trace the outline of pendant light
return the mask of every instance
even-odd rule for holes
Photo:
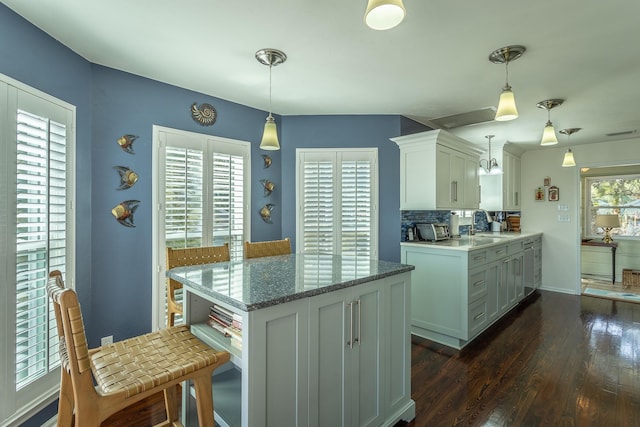
[[[495,50],[489,55],[489,59],[492,63],[501,64],[505,63],[506,73],[506,82],[504,87],[500,96],[499,102],[495,117],[495,120],[500,121],[507,121],[516,119],[518,116],[514,95],[511,87],[508,82],[508,63],[515,60],[522,56],[526,49],[524,46],[518,45],[512,45]]]
[[[256,52],[255,57],[261,64],[269,66],[269,114],[266,121],[262,138],[260,148],[266,150],[279,150],[280,148],[275,121],[271,113],[272,106],[271,93],[272,86],[271,81],[271,70],[273,66],[276,66],[285,62],[287,58],[284,52],[274,49],[262,49]]]
[[[488,139],[488,159],[481,159],[480,162],[479,175],[499,175],[503,173],[502,169],[500,168],[496,159],[491,157],[491,139],[496,135],[487,135],[484,137]],[[486,166],[482,164],[485,162]]]
[[[366,25],[372,29],[377,30],[387,30],[393,28],[401,23],[407,13],[404,6],[402,0],[369,0],[366,10],[364,18]]]
[[[570,147],[568,149],[564,156],[562,167],[575,167],[576,165],[574,156]],[[567,135],[567,140],[569,143],[571,134],[578,132],[581,128],[566,128],[568,129],[563,129],[558,132]]]
[[[548,99],[540,102],[536,104],[537,107],[543,109],[547,110],[548,114],[548,120],[545,126],[540,144],[542,146],[554,145],[558,143],[557,137],[552,123],[550,119],[550,110],[555,107],[563,104],[564,100],[562,99]]]

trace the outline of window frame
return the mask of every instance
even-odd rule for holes
[[[341,161],[371,161],[371,179],[370,202],[371,210],[370,219],[371,223],[370,248],[370,259],[377,259],[379,254],[379,175],[378,148],[296,148],[296,247],[298,251],[304,251],[304,234],[302,217],[304,206],[304,169],[303,165],[305,158],[309,157],[315,161],[332,161],[334,173],[333,178],[333,198],[334,202],[333,213],[334,234],[337,236],[333,243],[333,253],[338,255],[342,254],[341,244],[342,227],[337,226],[341,224],[340,205],[342,190],[342,177],[341,173],[342,169]]]
[[[595,223],[595,218],[598,210],[605,210],[605,213],[615,213],[622,217],[621,209],[640,209],[640,205],[636,206],[627,205],[609,206],[594,206],[591,194],[591,187],[593,182],[600,181],[640,179],[640,173],[617,173],[613,174],[591,175],[583,176],[584,200],[584,210],[583,235],[589,238],[600,238],[605,232],[599,233],[590,226]],[[627,240],[636,240],[640,239],[639,235],[620,234],[614,230],[612,233],[616,239]],[[624,222],[621,219],[621,224]]]
[[[232,155],[243,156],[244,198],[243,220],[244,226],[244,240],[250,240],[251,232],[251,142],[226,138],[153,125],[152,176],[152,204],[155,208],[152,214],[152,257],[154,261],[152,279],[152,329],[157,330],[166,327],[165,314],[166,260],[164,249],[165,223],[164,225],[165,211],[164,203],[165,197],[164,184],[165,182],[164,157],[166,133],[191,141],[186,145],[198,145],[208,153],[213,153],[213,147],[217,145],[226,147],[221,152]],[[203,236],[211,236],[213,223],[208,223],[203,222]],[[206,181],[213,178],[212,170],[205,167],[202,178]],[[205,196],[203,205],[213,201]],[[205,245],[207,237],[203,237]]]
[[[19,424],[55,400],[59,390],[60,373],[57,367],[16,391],[15,367],[16,363],[16,331],[15,327],[16,301],[16,272],[15,263],[17,252],[15,243],[16,215],[16,188],[17,182],[15,157],[17,153],[16,148],[17,114],[18,109],[43,117],[65,126],[65,196],[67,204],[65,208],[65,283],[67,287],[75,288],[75,270],[76,220],[75,216],[76,194],[76,107],[68,103],[22,83],[0,73],[0,129],[5,130],[0,136],[0,155],[7,166],[0,180],[0,188],[3,200],[0,209],[0,217],[9,219],[0,224],[0,232],[7,244],[0,246],[0,255],[5,261],[0,268],[1,291],[4,326],[0,335],[0,347],[6,350],[0,353],[0,364],[8,375],[2,375],[0,385],[5,391],[0,402],[0,419],[9,424]],[[46,325],[52,336],[58,331],[49,328],[50,323]],[[47,263],[47,276],[51,266]]]

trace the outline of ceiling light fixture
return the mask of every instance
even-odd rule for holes
[[[564,156],[562,167],[572,167],[576,166],[575,159],[571,148],[568,149]],[[558,132],[567,135],[567,141],[569,142],[572,134],[577,132],[581,130],[581,128],[566,128],[568,129],[563,129]]]
[[[372,29],[377,30],[387,30],[395,27],[400,24],[406,15],[406,11],[404,6],[402,0],[369,0],[366,10],[364,18],[366,25]]]
[[[266,150],[279,150],[280,148],[275,121],[271,113],[272,107],[271,91],[272,87],[271,80],[271,70],[273,66],[279,65],[285,62],[287,58],[284,52],[274,49],[262,49],[256,52],[255,57],[261,64],[269,66],[269,114],[266,121],[262,138],[260,148]]]
[[[524,46],[518,45],[512,45],[495,50],[489,55],[489,59],[492,63],[501,64],[505,63],[506,73],[506,82],[504,87],[500,96],[499,102],[495,117],[495,120],[500,121],[508,121],[518,118],[518,113],[513,92],[511,87],[508,82],[508,63],[521,57],[526,49]]]
[[[546,124],[544,129],[543,134],[540,145],[543,146],[554,145],[558,143],[557,137],[552,123],[550,119],[550,110],[555,107],[563,104],[564,100],[562,99],[548,99],[540,102],[536,104],[537,107],[543,109],[547,110],[548,114],[548,120]]]
[[[488,139],[488,159],[481,159],[480,162],[479,175],[499,175],[503,173],[502,169],[500,168],[496,159],[491,157],[491,139],[496,135],[487,135],[484,137]],[[486,166],[482,164],[486,162]]]

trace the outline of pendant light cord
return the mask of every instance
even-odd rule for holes
[[[269,115],[271,115],[272,107],[272,75],[271,71],[272,67],[272,58],[270,58],[269,71],[269,102],[270,100],[269,109]]]

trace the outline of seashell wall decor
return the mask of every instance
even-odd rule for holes
[[[191,106],[191,115],[194,121],[203,126],[210,126],[214,124],[217,117],[217,113],[215,109],[212,105],[207,103],[203,103],[198,107],[195,102]]]

